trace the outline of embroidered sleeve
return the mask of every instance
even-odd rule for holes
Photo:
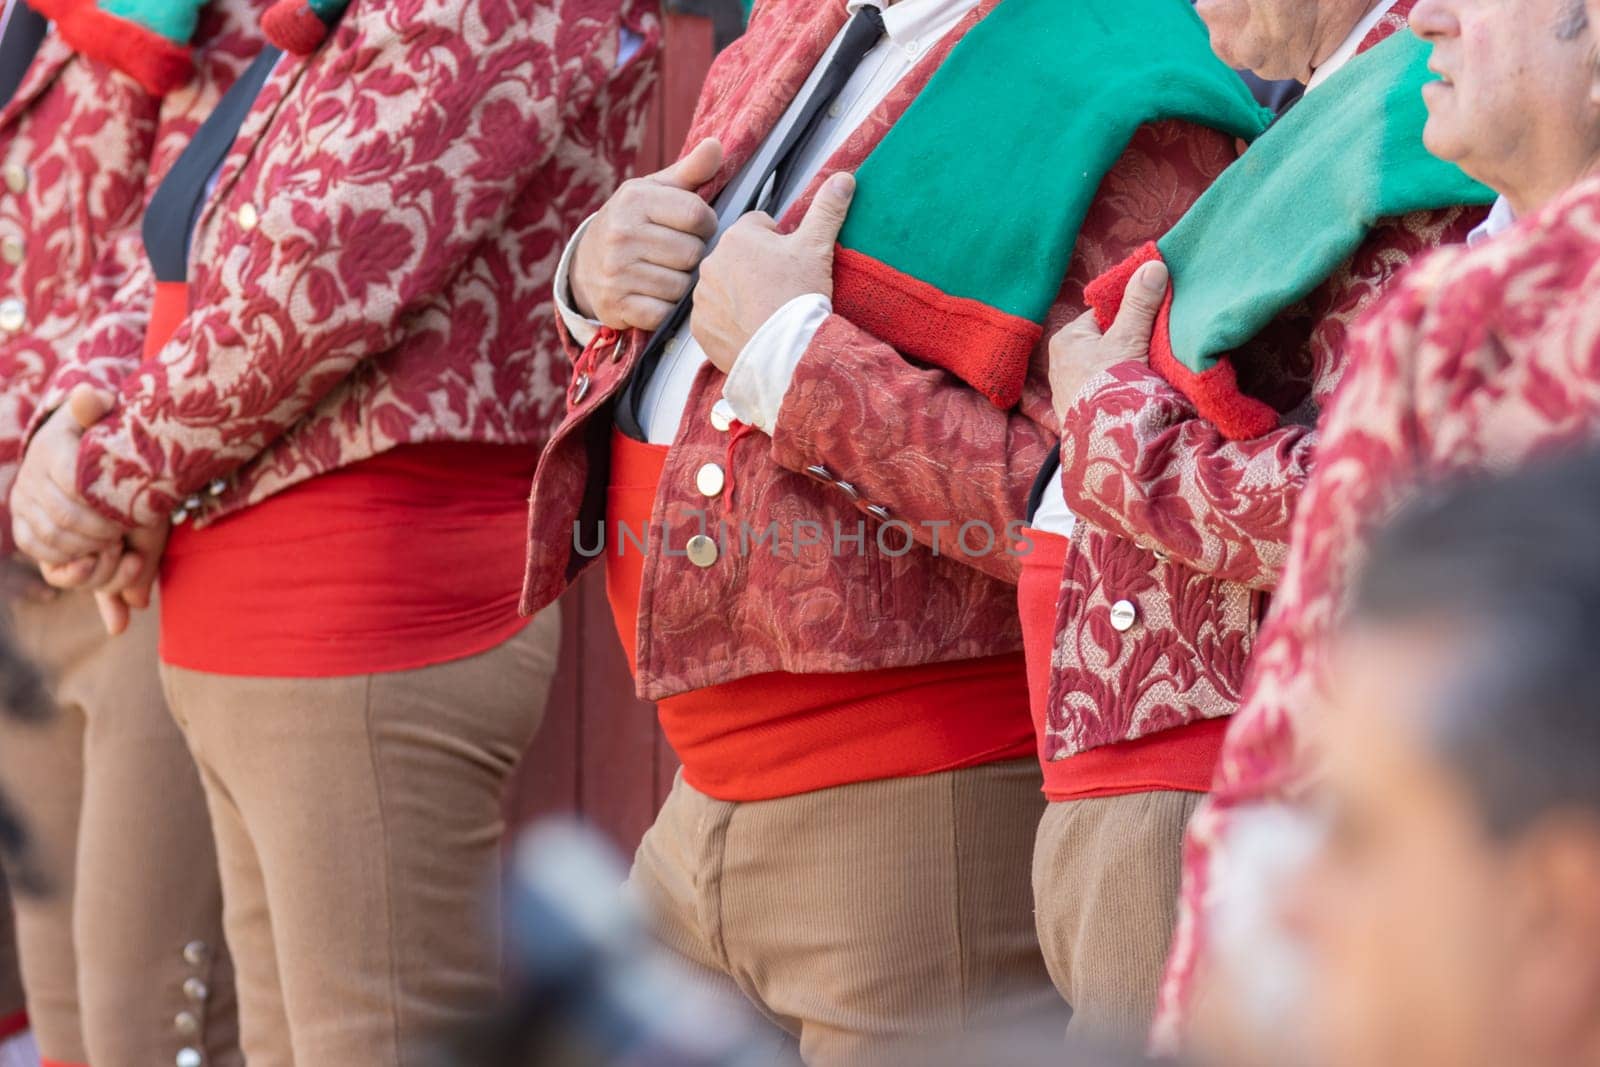
[[[949,373],[913,362],[841,317],[832,316],[816,334],[784,399],[773,440],[773,457],[781,465],[800,472],[819,464],[861,494],[861,507],[875,506],[908,523],[923,543],[949,552],[963,524],[977,523],[998,542],[1014,534],[1024,517],[1029,490],[1057,438],[1047,393],[1045,345],[1035,352],[1022,405],[1004,411]],[[1233,139],[1182,123],[1161,123],[1143,128],[1103,182],[1079,235],[1072,266],[1046,328],[1046,337],[1083,310],[1082,286],[1145,242],[1165,233],[1235,156]],[[960,558],[1013,583],[1020,572],[1018,557],[1007,551],[961,553]]]
[[[1349,327],[1371,309],[1415,256],[1444,241],[1462,238],[1471,217],[1464,211],[1428,212],[1386,222],[1309,303],[1316,327],[1289,344],[1265,343],[1256,358],[1275,365],[1261,378],[1291,398],[1277,405],[1291,415],[1278,430],[1251,441],[1229,441],[1198,414],[1188,400],[1145,364],[1124,363],[1088,384],[1061,426],[1063,487],[1069,504],[1080,516],[1200,573],[1266,590],[1276,588],[1286,560],[1294,512],[1307,482],[1318,441],[1316,413],[1331,400],[1349,364],[1346,337]],[[1297,387],[1312,403],[1295,412]]]

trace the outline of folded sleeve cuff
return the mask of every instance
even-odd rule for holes
[[[832,313],[832,301],[822,294],[807,294],[791,300],[770,317],[750,339],[735,361],[724,383],[723,395],[739,419],[771,435],[777,424],[782,403],[798,366],[820,328]]]

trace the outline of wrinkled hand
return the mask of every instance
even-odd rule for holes
[[[118,566],[110,579],[94,589],[98,608],[108,633],[115,637],[125,631],[131,619],[131,610],[146,610],[150,605],[162,555],[170,530],[169,524],[163,523],[158,526],[133,530],[126,534],[126,546]]]
[[[576,310],[613,328],[657,329],[693,284],[693,275],[718,227],[717,214],[695,191],[715,176],[723,160],[720,142],[708,138],[672,167],[623,183],[589,223],[573,255],[569,281]]]
[[[1129,280],[1121,307],[1111,327],[1102,335],[1093,311],[1086,312],[1056,334],[1049,345],[1049,374],[1054,408],[1058,417],[1064,419],[1086,382],[1107,369],[1127,361],[1148,361],[1154,325],[1168,286],[1169,275],[1166,265],[1152,261],[1139,268]]]
[[[711,362],[726,374],[753,335],[791,299],[812,293],[832,297],[834,248],[849,211],[855,188],[854,176],[843,172],[831,176],[823,185],[793,234],[779,234],[776,223],[767,213],[749,213],[727,230],[702,266],[691,319],[691,331]]]
[[[52,414],[35,436],[25,453],[11,497],[13,536],[20,550],[46,567],[46,578],[53,572],[77,578],[76,585],[115,570],[116,560],[95,559],[103,554],[120,552],[123,530],[82,500],[77,488],[77,461],[79,444],[84,431],[104,417],[113,407],[112,397],[87,387],[78,387],[63,407]]]

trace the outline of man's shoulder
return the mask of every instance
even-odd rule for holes
[[[1600,253],[1600,178],[1586,181],[1498,237],[1472,248],[1460,243],[1442,248],[1420,258],[1401,279],[1398,288],[1433,322],[1475,326],[1514,335],[1536,327],[1549,314],[1564,307],[1584,285]]]

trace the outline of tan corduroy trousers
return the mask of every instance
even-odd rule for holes
[[[731,995],[742,994],[799,1043],[801,1055],[811,1065],[872,1064],[906,1038],[1056,1020],[1065,1025],[1066,1009],[1051,986],[1036,944],[1028,870],[1035,828],[1044,803],[1038,766],[1030,759],[932,775],[850,785],[777,800],[736,804],[714,800],[678,779],[659,817],[638,848],[629,888],[654,915],[661,941]]]
[[[1180,887],[1184,829],[1204,794],[1173,791],[1050,803],[1038,826],[1033,872],[1039,939],[1053,981],[1074,1012],[1068,1033],[1074,1038],[1142,1045],[1150,1024],[1176,918]]]
[[[493,1007],[500,985],[498,879],[505,784],[542,720],[560,642],[559,610],[552,606],[502,645],[476,656],[420,669],[352,677],[296,679],[227,676],[163,667],[169,699],[199,765],[212,814],[227,905],[225,924],[238,975],[242,1041],[250,1067],[391,1067],[421,1063],[415,1044],[441,1030],[460,1026]]]
[[[158,673],[156,609],[136,614],[128,632],[108,638],[89,594],[69,594],[45,603],[18,602],[9,607],[15,640],[43,671],[56,713],[39,724],[0,719],[0,786],[19,812],[29,836],[29,862],[46,883],[39,895],[13,888],[18,944],[31,1021],[42,1054],[52,1061],[101,1067],[147,1067],[201,1059],[212,1067],[240,1063],[231,970],[222,939],[220,885],[209,823],[196,769],[162,697]]]

